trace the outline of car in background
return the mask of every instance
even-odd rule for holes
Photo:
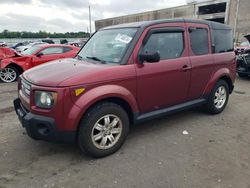
[[[43,44],[47,44],[47,43],[40,41],[36,41],[38,42],[32,42],[26,45],[20,46],[16,48],[16,51],[20,53],[30,48],[30,47]]]
[[[240,46],[236,47],[237,61],[237,72],[240,77],[246,77],[250,76],[250,34],[244,36],[246,40],[241,43]]]
[[[69,45],[70,45],[81,48],[83,45],[82,43],[78,42],[70,42]]]
[[[0,47],[6,47],[7,45],[4,41],[0,41]]]
[[[83,45],[87,42],[87,39],[81,39],[78,41],[76,41],[68,43],[70,45],[72,45],[80,48],[84,46]]]
[[[24,42],[19,42],[14,44],[11,48],[16,49],[18,47],[22,46],[26,46],[30,43],[32,42],[28,41],[22,41]]]
[[[245,49],[250,49],[250,34],[244,36],[245,40],[238,45],[240,46],[236,46],[235,50],[237,54],[239,54],[243,52],[244,52]]]
[[[17,54],[17,57],[6,58],[0,61],[0,78],[2,81],[7,83],[15,81],[18,77],[21,74],[25,71],[33,67],[53,60],[65,58],[72,58],[76,56],[76,55],[80,49],[76,47],[68,45],[54,44],[48,44],[44,45],[35,45],[22,52],[21,54]]]
[[[49,44],[55,44],[55,43],[52,39],[46,38],[48,39],[41,39],[41,41]]]

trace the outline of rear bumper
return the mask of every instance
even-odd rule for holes
[[[26,130],[27,134],[32,138],[36,140],[43,140],[52,142],[69,143],[75,143],[76,137],[76,131],[58,131],[56,128],[55,120],[52,118],[33,114],[23,107],[19,98],[18,98],[13,101],[16,113],[22,125]]]

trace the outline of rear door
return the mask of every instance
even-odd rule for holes
[[[206,86],[208,83],[215,69],[214,66],[214,61],[211,48],[212,44],[211,43],[211,38],[209,26],[204,24],[192,23],[187,23],[188,32],[189,38],[189,50],[191,65],[192,65],[191,78],[189,94],[189,100],[196,99],[202,97],[204,91]]]
[[[184,23],[167,24],[158,26],[157,25],[147,29],[143,34],[136,48],[137,50],[135,54],[136,60],[137,84],[137,99],[139,102],[140,109],[142,113],[151,111],[167,107],[184,102],[187,98],[190,76],[190,61],[187,55],[187,47],[186,32]],[[143,51],[144,52],[153,52],[158,51],[161,58],[159,62],[153,63],[145,62],[141,65],[138,61],[138,54]]]

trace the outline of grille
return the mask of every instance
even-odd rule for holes
[[[31,85],[26,81],[23,79],[21,79],[21,87],[22,93],[28,97],[30,96],[31,89]]]

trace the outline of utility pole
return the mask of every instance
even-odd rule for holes
[[[90,36],[92,34],[91,23],[91,9],[89,4],[89,24],[90,32]]]
[[[237,25],[238,19],[239,5],[240,2],[241,1],[237,0],[236,11],[235,21],[234,30],[234,34],[235,44],[236,44],[238,39],[236,39],[236,35]]]

